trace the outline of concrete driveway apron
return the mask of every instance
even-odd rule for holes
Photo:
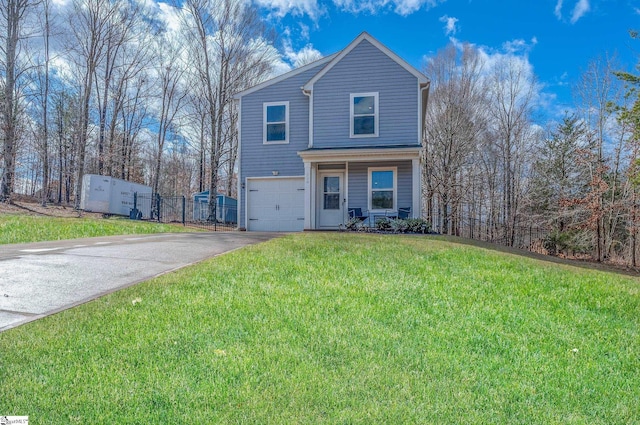
[[[157,276],[232,250],[271,239],[278,235],[273,233],[217,232],[213,233],[188,233],[120,236],[37,243],[31,244],[0,245],[0,332],[37,319],[81,304],[101,296]]]

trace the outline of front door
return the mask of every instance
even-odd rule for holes
[[[319,173],[318,202],[318,220],[320,228],[332,228],[337,229],[339,225],[344,224],[344,173],[336,172]]]

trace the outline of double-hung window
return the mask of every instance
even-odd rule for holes
[[[289,102],[270,102],[264,103],[263,118],[263,144],[278,144],[289,143]]]
[[[397,210],[397,167],[386,167],[384,168],[376,167],[369,168],[368,179],[368,204],[370,211],[393,211]]]
[[[372,92],[370,93],[352,93],[350,96],[350,137],[354,138],[361,137],[377,137],[379,122],[378,92]]]

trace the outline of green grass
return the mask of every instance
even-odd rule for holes
[[[109,423],[386,424],[421,423],[444,424],[476,423],[499,424],[640,424],[640,281],[604,272],[567,267],[425,237],[314,233],[292,235],[238,251],[119,292],[93,302],[0,334],[0,413],[30,416],[32,423]]]
[[[88,218],[55,218],[43,216],[0,214],[0,244],[22,243],[104,236],[131,234],[142,234],[193,231],[180,225],[164,224],[137,221],[119,218],[102,219]]]

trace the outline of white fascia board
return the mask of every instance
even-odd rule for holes
[[[419,83],[428,83],[429,79],[423,74],[407,62],[370,35],[365,30],[344,49],[335,55],[329,63],[308,82],[303,86],[303,90],[309,91],[313,89],[313,85],[339,62],[359,44],[365,39],[418,79]]]
[[[333,149],[310,151],[300,151],[296,153],[303,159],[303,162],[320,162],[343,161],[356,162],[390,160],[410,160],[419,158],[423,148],[421,147],[407,147],[405,148],[395,148],[347,149]]]
[[[236,209],[237,218],[237,222],[239,227],[241,226],[240,219],[240,212],[242,208],[243,200],[243,196],[246,196],[242,190],[242,130],[241,132],[242,126],[242,99],[237,99],[238,105],[237,104],[238,110],[237,131],[238,136],[237,151],[237,164],[238,168],[237,175],[237,193],[238,203]],[[246,216],[246,209],[245,211],[244,211]],[[245,230],[246,228],[246,222],[245,224]]]
[[[237,93],[232,97],[235,99],[239,99],[242,97],[282,81],[299,74],[319,65],[321,65],[330,61],[338,54],[336,53],[320,59],[311,63],[295,69],[263,82],[247,89],[243,91]]]

